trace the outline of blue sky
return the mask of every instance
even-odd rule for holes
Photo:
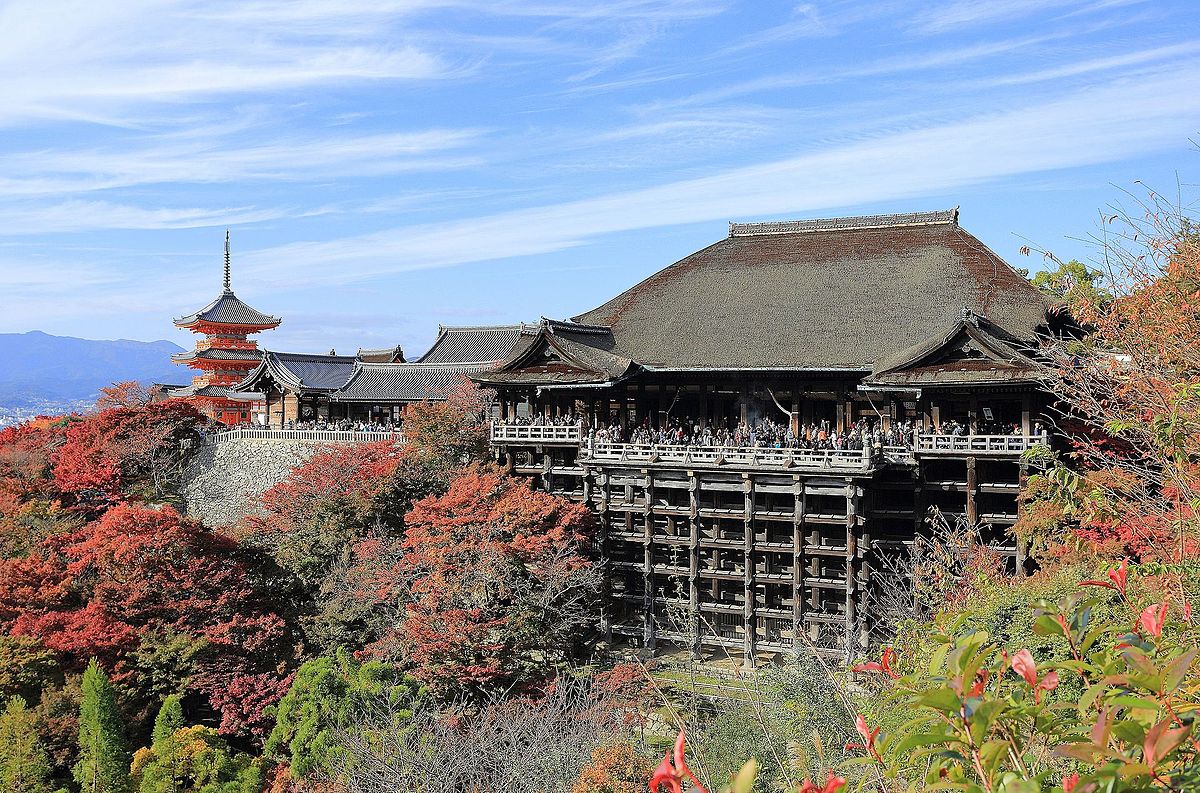
[[[7,293],[0,331],[36,330],[87,337],[192,340],[169,320],[202,306],[219,291],[224,227],[232,227],[235,289],[244,300],[286,321],[261,341],[268,348],[324,351],[401,343],[414,355],[430,343],[439,324],[482,324],[570,316],[593,307],[659,268],[726,235],[726,221],[939,209],[961,204],[961,223],[1016,266],[1039,265],[1016,254],[1027,241],[1079,259],[1089,257],[1100,211],[1146,185],[1171,192],[1196,180],[1200,131],[1200,17],[1195,0],[942,0],[938,2],[789,2],[718,0],[335,0],[20,2],[0,5],[0,273]]]

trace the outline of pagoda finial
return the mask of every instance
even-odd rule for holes
[[[231,291],[231,279],[230,232],[228,227],[226,231],[224,254],[224,278],[223,282],[225,292]]]

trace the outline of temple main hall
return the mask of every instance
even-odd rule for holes
[[[877,637],[880,593],[898,585],[886,578],[884,560],[908,553],[934,513],[972,528],[1018,576],[1027,569],[1025,549],[1011,534],[1031,450],[1051,443],[1039,347],[1072,328],[1050,299],[961,225],[956,210],[731,225],[725,237],[679,260],[580,316],[508,325],[441,328],[430,350],[410,361],[399,346],[347,355],[259,350],[247,336],[280,324],[237,300],[230,289],[226,255],[225,291],[208,307],[176,322],[206,338],[180,360],[202,371],[194,384],[174,395],[210,399],[218,420],[280,432],[320,429],[403,429],[405,411],[416,401],[443,399],[468,378],[492,394],[491,443],[497,463],[548,491],[588,504],[598,517],[595,556],[605,581],[599,635],[649,652],[670,646],[707,660],[732,657],[749,667],[786,653],[850,657]]]

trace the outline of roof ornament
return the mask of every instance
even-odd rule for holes
[[[963,322],[969,323],[978,327],[979,323],[979,317],[970,307],[963,307],[961,310],[961,318]]]
[[[226,231],[224,254],[224,274],[223,283],[225,292],[232,292],[231,287],[231,267],[230,244],[230,231],[228,227]]]

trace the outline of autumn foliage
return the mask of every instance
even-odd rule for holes
[[[1118,558],[1125,555],[1144,560],[1180,561],[1198,554],[1195,505],[1200,503],[1200,237],[1188,219],[1161,198],[1151,195],[1137,213],[1114,215],[1106,219],[1102,292],[1088,280],[1062,290],[1069,309],[1086,330],[1082,337],[1046,348],[1055,370],[1049,390],[1060,397],[1060,428],[1072,442],[1064,458],[1041,459],[1045,472],[1032,480],[1018,530],[1050,557]],[[1073,542],[1061,543],[1059,526],[1072,526]]]
[[[209,421],[191,405],[177,400],[136,407],[113,407],[71,423],[66,430],[64,441],[54,452],[54,479],[59,490],[72,494],[81,505],[94,510],[128,497],[158,499],[167,495],[181,472],[190,445],[198,441],[200,429]]]
[[[594,572],[585,554],[590,526],[589,514],[583,506],[531,489],[527,483],[478,467],[454,480],[444,495],[418,501],[408,515],[404,551],[394,566],[381,571],[380,581],[408,600],[400,627],[400,643],[416,677],[436,690],[476,690],[490,684],[525,682],[540,677],[562,657],[572,635],[586,622],[588,600],[594,592]]]

